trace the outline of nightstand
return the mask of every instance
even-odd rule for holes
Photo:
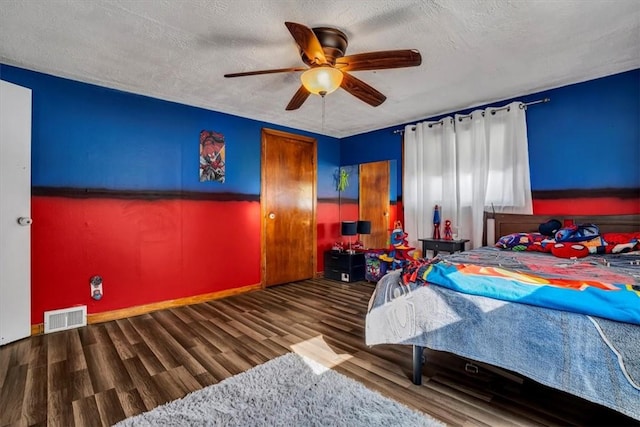
[[[465,243],[469,241],[468,239],[451,240],[437,239],[417,239],[422,242],[422,256],[426,258],[426,250],[433,250],[433,256],[435,257],[439,251],[443,251],[447,252],[452,253],[465,250]]]
[[[330,279],[346,282],[353,282],[365,279],[365,257],[364,252],[358,252],[354,253],[331,251],[324,252],[324,277]]]

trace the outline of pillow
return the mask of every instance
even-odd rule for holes
[[[516,251],[522,251],[527,250],[527,247],[535,243],[535,242],[539,242],[545,239],[545,236],[539,233],[514,233],[500,237],[494,246],[503,249],[510,249]]]
[[[573,225],[562,228],[555,233],[555,240],[558,242],[582,242],[592,240],[600,235],[599,228],[594,224],[581,224],[579,225]]]
[[[551,252],[554,256],[562,258],[573,259],[586,257],[589,253],[589,248],[584,245],[580,243],[572,243],[568,242],[566,243],[556,243],[551,246]]]
[[[601,254],[606,253],[605,248],[607,243],[599,236],[594,238],[582,241],[578,243],[586,247],[591,254]]]
[[[603,233],[602,237],[606,243],[606,244],[611,245],[623,244],[635,242],[640,241],[640,230],[639,232],[621,233]]]
[[[640,230],[639,232],[621,233],[603,233],[602,236],[604,247],[603,253],[621,253],[628,252],[640,249]]]

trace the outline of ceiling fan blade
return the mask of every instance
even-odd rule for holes
[[[363,81],[347,73],[343,73],[343,79],[341,85],[342,88],[354,96],[374,107],[375,107],[381,104],[386,100],[386,96],[381,93]]]
[[[298,90],[294,95],[290,101],[286,108],[287,111],[298,109],[306,100],[310,94],[310,93],[304,86],[300,86]]]
[[[395,50],[371,52],[346,56],[336,59],[336,67],[343,71],[351,71],[374,70],[419,66],[422,61],[421,55],[418,50],[412,49]]]
[[[291,34],[303,53],[304,53],[309,60],[311,64],[316,64],[321,65],[327,63],[327,61],[321,44],[313,31],[304,25],[291,22],[284,22]]]
[[[238,77],[256,75],[267,74],[278,73],[289,72],[300,71],[304,71],[308,68],[300,67],[292,67],[290,68],[275,69],[267,70],[262,70],[246,72],[234,73],[226,74],[223,76],[228,78],[232,77]]]

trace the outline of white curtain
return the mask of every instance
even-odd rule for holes
[[[512,103],[505,107],[474,111],[470,116],[447,117],[437,122],[425,122],[405,127],[403,190],[405,229],[413,246],[419,247],[417,238],[431,238],[433,230],[433,214],[435,205],[440,206],[441,235],[445,219],[451,219],[453,226],[453,234],[471,241],[469,247],[475,248],[482,245],[483,215],[485,210],[532,214],[532,207],[525,111],[523,103]]]

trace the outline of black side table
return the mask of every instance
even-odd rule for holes
[[[465,250],[465,243],[469,241],[468,239],[451,240],[437,239],[417,239],[422,242],[422,256],[426,258],[426,250],[433,250],[433,256],[435,257],[439,251],[443,251],[447,252],[452,253]]]
[[[346,252],[326,251],[324,254],[324,277],[335,280],[346,282],[351,282],[360,281],[365,279],[365,257],[364,252],[360,252],[350,253]]]

